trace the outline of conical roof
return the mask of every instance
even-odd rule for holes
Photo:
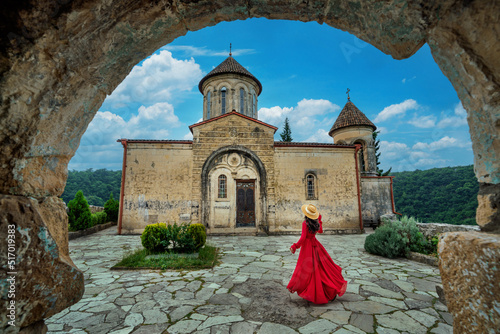
[[[339,115],[337,119],[329,132],[330,137],[332,132],[339,129],[351,126],[369,126],[376,130],[376,126],[368,119],[364,113],[359,110],[349,99]]]
[[[254,80],[257,84],[259,88],[258,96],[262,91],[262,85],[259,80],[240,64],[231,56],[230,56],[216,67],[204,77],[203,77],[199,83],[199,91],[203,94],[202,90],[202,86],[204,82],[208,79],[212,77],[220,74],[233,73],[243,75],[248,77]]]

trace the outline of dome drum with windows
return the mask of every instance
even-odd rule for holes
[[[258,97],[262,91],[262,85],[259,80],[240,64],[230,55],[229,57],[216,67],[203,78],[201,80],[198,87],[204,97],[203,108],[203,120],[207,120],[234,111],[256,119],[258,118],[257,107]]]

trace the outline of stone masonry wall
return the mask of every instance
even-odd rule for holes
[[[274,223],[273,209],[274,199],[274,129],[254,121],[245,118],[237,114],[231,114],[218,119],[192,128],[193,132],[193,175],[192,192],[193,196],[192,211],[192,217],[193,221],[204,223],[201,218],[202,210],[201,206],[202,184],[201,179],[202,169],[208,157],[215,151],[223,147],[233,147],[236,149],[242,145],[256,154],[262,162],[265,168],[267,179],[267,185],[265,203],[267,207],[267,218],[263,223],[269,222],[269,224]],[[257,228],[260,229],[266,229],[265,225]]]
[[[270,231],[278,233],[296,232],[300,233],[303,215],[300,209],[303,204],[310,203],[318,207],[323,218],[323,225],[325,232],[332,231],[359,232],[359,220],[357,190],[355,167],[354,148],[286,147],[276,147],[275,161],[276,199],[276,223],[270,226]],[[308,172],[316,175],[318,200],[306,200],[306,183],[305,179]]]
[[[159,222],[171,223],[191,220],[191,202],[192,152],[190,144],[148,143],[129,143],[127,151],[127,164],[124,194],[124,205],[122,223],[122,233],[141,233],[146,225]]]
[[[366,226],[376,224],[378,224],[380,220],[380,216],[393,212],[392,204],[391,187],[390,178],[376,177],[361,177],[361,185],[362,193],[361,191],[362,210],[363,224]]]

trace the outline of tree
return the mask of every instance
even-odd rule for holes
[[[290,129],[288,118],[287,119],[286,117],[283,131],[280,135],[282,143],[283,142],[292,142],[293,140],[293,139],[291,135],[291,127]]]
[[[104,210],[106,213],[109,221],[116,221],[118,220],[119,202],[118,200],[114,200],[113,195],[111,192],[109,200],[104,204]]]
[[[381,131],[373,131],[372,135],[373,137],[375,150],[376,166],[378,176],[388,176],[392,169],[392,167],[391,167],[385,172],[381,169],[379,169],[379,163],[380,165],[379,158],[381,154],[379,151],[380,147],[380,140],[377,140],[377,137],[380,132]]]
[[[76,194],[74,199],[69,202],[68,205],[69,212],[68,213],[69,225],[69,229],[72,231],[82,230],[91,227],[92,223],[90,210],[89,205],[81,190],[79,190]]]

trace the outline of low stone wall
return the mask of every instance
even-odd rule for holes
[[[68,239],[71,240],[84,236],[92,234],[117,224],[117,222],[110,222],[103,224],[99,224],[87,229],[78,231],[70,232],[68,234]]]
[[[427,255],[415,252],[410,252],[409,257],[408,257],[410,260],[430,265],[436,267],[438,267],[438,258],[435,257],[430,255]]]
[[[447,232],[479,232],[481,228],[477,225],[455,225],[435,223],[417,223],[421,233],[427,238],[431,238],[439,234]]]
[[[98,212],[100,212],[104,211],[104,207],[89,205],[91,213],[94,214]]]

